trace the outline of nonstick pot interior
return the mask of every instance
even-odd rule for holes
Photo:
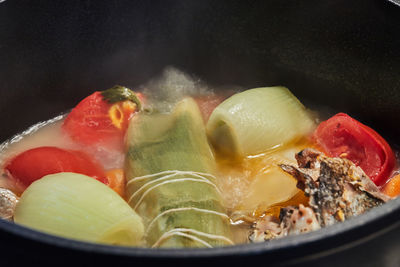
[[[199,77],[213,86],[236,85],[246,88],[261,86],[285,85],[309,107],[321,108],[329,114],[338,111],[346,112],[370,125],[394,143],[398,143],[400,114],[400,13],[397,6],[382,0],[346,0],[328,1],[314,0],[220,1],[44,1],[8,0],[0,3],[0,140],[4,140],[37,122],[51,118],[70,108],[92,91],[105,89],[117,84],[135,88],[161,72],[167,66],[173,66]],[[365,215],[311,234],[274,241],[269,243],[208,250],[173,250],[161,251],[101,246],[67,240],[38,233],[0,220],[0,247],[6,262],[62,263],[81,264],[112,262],[117,263],[162,262],[166,260],[184,264],[197,260],[207,264],[246,263],[257,259],[272,264],[321,264],[332,266],[362,263],[392,265],[400,262],[400,256],[395,253],[399,248],[400,232],[398,224],[400,202],[396,200]]]

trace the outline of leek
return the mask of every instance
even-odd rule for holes
[[[241,156],[254,155],[267,151],[271,149],[297,140],[311,132],[315,126],[313,120],[305,108],[293,94],[286,87],[265,87],[248,90],[234,95],[223,102],[215,109],[211,115],[207,125],[207,132],[212,143],[218,150],[226,154],[232,154]]]
[[[188,98],[178,102],[171,114],[137,114],[130,123],[127,136],[127,148],[126,169],[128,202],[142,217],[146,226],[145,235],[145,241],[149,247],[211,247],[231,244],[229,218],[226,214],[216,182],[216,165],[214,157],[208,143],[202,117],[194,99]]]
[[[56,174],[48,175],[35,182],[25,190],[15,210],[14,221],[19,224],[44,232],[72,239],[116,245],[126,245],[128,246],[139,245],[144,231],[144,227],[141,219],[123,199],[111,189],[95,179],[80,174],[72,173],[58,173]]]

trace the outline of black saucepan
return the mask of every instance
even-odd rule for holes
[[[173,66],[198,76],[212,85],[238,85],[246,88],[271,85],[286,85],[307,105],[314,108],[323,107],[330,112],[341,111],[348,113],[376,129],[395,144],[400,141],[400,7],[383,0],[328,0],[200,1],[90,1],[40,1],[9,0],[0,2],[0,141],[5,139],[37,122],[48,119],[70,108],[93,90],[102,90],[118,84],[134,88],[161,72],[164,67]],[[200,263],[210,265],[254,264],[260,260],[264,265],[385,266],[400,266],[400,198],[364,215],[316,232],[260,244],[253,244],[214,249],[176,250],[158,250],[103,246],[73,241],[43,234],[0,220],[0,265],[5,266],[21,264],[62,265],[76,266],[134,264],[163,263],[185,264]]]

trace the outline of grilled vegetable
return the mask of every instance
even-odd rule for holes
[[[34,229],[48,233],[79,240],[102,243],[117,245],[123,245],[132,246],[140,244],[144,228],[141,219],[121,197],[111,189],[103,184],[87,176],[73,173],[60,173],[49,175],[35,182],[25,190],[16,208],[14,218],[15,222]]]
[[[304,136],[311,132],[314,127],[314,122],[304,107],[299,101],[287,88],[281,87],[267,87],[248,90],[234,95],[223,102],[213,111],[207,125],[207,132],[213,145],[222,152],[226,154],[235,154],[241,156],[258,154],[266,151],[274,147],[282,145],[295,140]]]
[[[393,152],[388,144],[380,135],[370,128],[347,115],[348,114],[340,113],[321,123],[316,130],[313,136],[314,139],[329,156],[347,158],[357,165],[361,167],[371,180],[377,185],[383,185],[389,177],[395,165],[395,157]]]
[[[229,219],[222,204],[220,194],[215,182],[215,161],[206,138],[202,117],[194,100],[189,98],[178,103],[171,114],[140,114],[132,119],[127,138],[128,152],[126,162],[126,170],[128,203],[142,216],[147,227],[145,237],[148,246],[155,247],[209,247],[233,244],[230,238]]]

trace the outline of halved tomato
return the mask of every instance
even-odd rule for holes
[[[211,115],[211,114],[216,107],[226,99],[235,93],[233,90],[229,90],[218,93],[219,94],[213,93],[205,95],[198,95],[193,97],[196,102],[197,103],[203,118],[203,119],[206,124],[208,120]]]
[[[140,109],[141,102],[138,98],[142,96],[133,92],[126,87],[116,86],[112,88],[104,91],[97,91],[82,100],[67,116],[62,126],[63,130],[74,140],[80,144],[89,145],[99,144],[106,147],[111,148],[122,149],[124,135],[129,123],[132,114]]]
[[[27,187],[33,182],[41,178],[46,175],[62,172],[73,172],[88,175],[108,185],[108,180],[105,175],[105,171],[101,165],[93,160],[90,156],[80,151],[71,150],[67,150],[55,147],[39,147],[25,151],[12,158],[6,165],[5,169],[12,175],[12,177],[22,184]]]
[[[354,119],[348,115],[343,113],[339,113],[326,121],[322,122],[317,128],[313,134],[313,138],[320,147],[330,156],[347,158],[357,165],[361,167],[364,171],[376,185],[380,185],[384,184],[391,174],[395,165],[395,156],[389,144],[376,132],[372,129]]]

